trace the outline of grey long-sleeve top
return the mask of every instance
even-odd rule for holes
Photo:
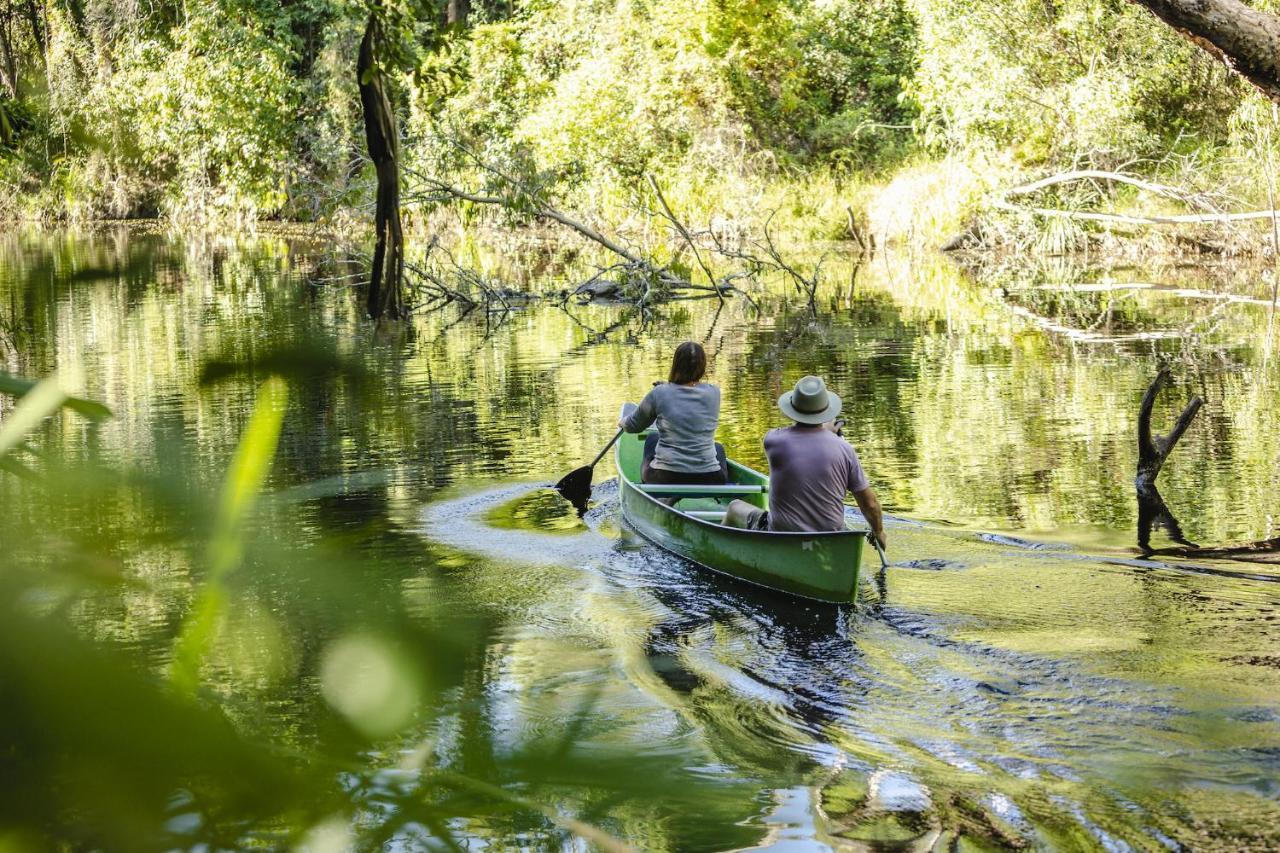
[[[625,421],[625,430],[630,433],[640,433],[656,421],[659,439],[651,466],[665,470],[692,473],[705,473],[718,470],[720,466],[715,454],[714,437],[718,422],[721,396],[717,385],[702,383],[690,386],[668,383],[662,383],[654,387]]]

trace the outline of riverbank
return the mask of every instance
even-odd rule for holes
[[[674,175],[657,179],[666,202],[704,246],[722,241],[737,245],[759,239],[766,224],[781,239],[809,244],[825,241],[853,241],[861,249],[941,250],[962,253],[964,263],[988,266],[1003,257],[1079,256],[1090,262],[1118,263],[1222,257],[1274,257],[1278,232],[1268,211],[1266,186],[1221,164],[1209,174],[1147,175],[1126,171],[1081,170],[1057,172],[1017,165],[1011,156],[975,157],[957,156],[906,163],[883,177],[843,175],[824,170],[802,176]],[[314,220],[258,219],[206,209],[200,214],[125,221],[91,216],[97,205],[56,210],[40,208],[40,198],[20,195],[9,198],[6,221],[55,228],[124,221],[134,227],[224,231],[232,229],[323,235],[357,246],[368,238],[369,220],[365,207],[342,207]],[[678,255],[681,241],[650,192],[641,184],[561,201],[567,213],[658,257]],[[422,245],[434,237],[461,239],[472,230],[506,231],[511,237],[563,233],[568,244],[573,233],[509,209],[479,207],[465,202],[415,201],[414,177],[406,177],[405,230]],[[1184,186],[1161,181],[1182,179]]]

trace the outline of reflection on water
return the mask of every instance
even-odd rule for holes
[[[466,689],[482,716],[442,721],[433,736],[447,753],[450,726],[487,725],[495,742],[558,730],[586,700],[595,708],[588,737],[681,756],[700,772],[744,783],[705,815],[617,816],[610,828],[644,846],[690,849],[836,849],[849,843],[929,846],[963,837],[986,844],[1078,848],[1223,847],[1280,845],[1280,570],[1267,566],[1140,558],[1133,484],[1138,403],[1161,362],[1172,362],[1176,385],[1156,407],[1156,423],[1170,423],[1180,401],[1199,393],[1207,404],[1160,476],[1162,499],[1191,541],[1220,544],[1271,537],[1280,485],[1279,370],[1268,353],[1268,302],[1257,279],[1190,270],[1156,282],[1056,269],[969,281],[941,259],[878,259],[815,317],[765,297],[759,317],[743,303],[683,302],[659,309],[644,325],[617,306],[540,306],[486,319],[433,313],[400,333],[374,334],[347,291],[316,291],[304,285],[324,247],[278,237],[183,240],[120,230],[89,236],[8,236],[0,244],[0,347],[5,369],[34,376],[80,364],[90,396],[106,401],[119,416],[101,425],[59,419],[50,434],[72,456],[181,470],[194,483],[216,482],[248,415],[254,384],[234,381],[196,390],[203,358],[250,358],[281,341],[330,338],[377,377],[376,388],[300,387],[286,419],[274,488],[380,470],[380,476],[298,505],[284,523],[326,529],[387,530],[371,553],[366,583],[424,598],[436,572],[457,578],[474,604],[500,616],[480,683]],[[638,540],[620,523],[608,459],[599,466],[593,507],[581,520],[544,485],[593,457],[610,435],[619,402],[637,399],[665,370],[672,343],[690,336],[706,344],[724,400],[720,437],[733,457],[763,468],[762,433],[781,422],[772,401],[802,373],[819,372],[846,397],[847,429],[894,521],[887,571],[867,560],[862,607],[842,610],[786,599],[707,574]],[[187,556],[157,543],[124,568],[142,583],[77,609],[86,631],[163,666],[172,625],[190,601]],[[315,701],[315,679],[301,663],[284,694],[270,694],[304,730]],[[396,555],[406,533],[430,551],[419,578],[380,570],[380,557]],[[469,832],[491,840],[511,828],[473,819]],[[281,632],[266,604],[241,619]],[[281,599],[303,600],[306,590],[276,590]],[[93,519],[56,518],[69,531]],[[274,641],[304,649],[307,635]]]

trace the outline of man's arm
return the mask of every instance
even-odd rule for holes
[[[883,526],[883,518],[880,504],[874,489],[868,486],[865,488],[854,492],[853,495],[860,510],[871,528],[873,535],[883,548],[887,548],[887,543]]]

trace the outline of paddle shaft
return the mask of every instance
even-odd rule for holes
[[[619,429],[608,443],[591,463],[588,467],[592,468],[599,463],[613,445],[614,445],[624,432],[624,430],[620,428]]]
[[[878,539],[873,535],[868,536],[868,537],[874,546],[878,554],[881,563],[882,569],[887,568],[888,564],[885,553]]]

